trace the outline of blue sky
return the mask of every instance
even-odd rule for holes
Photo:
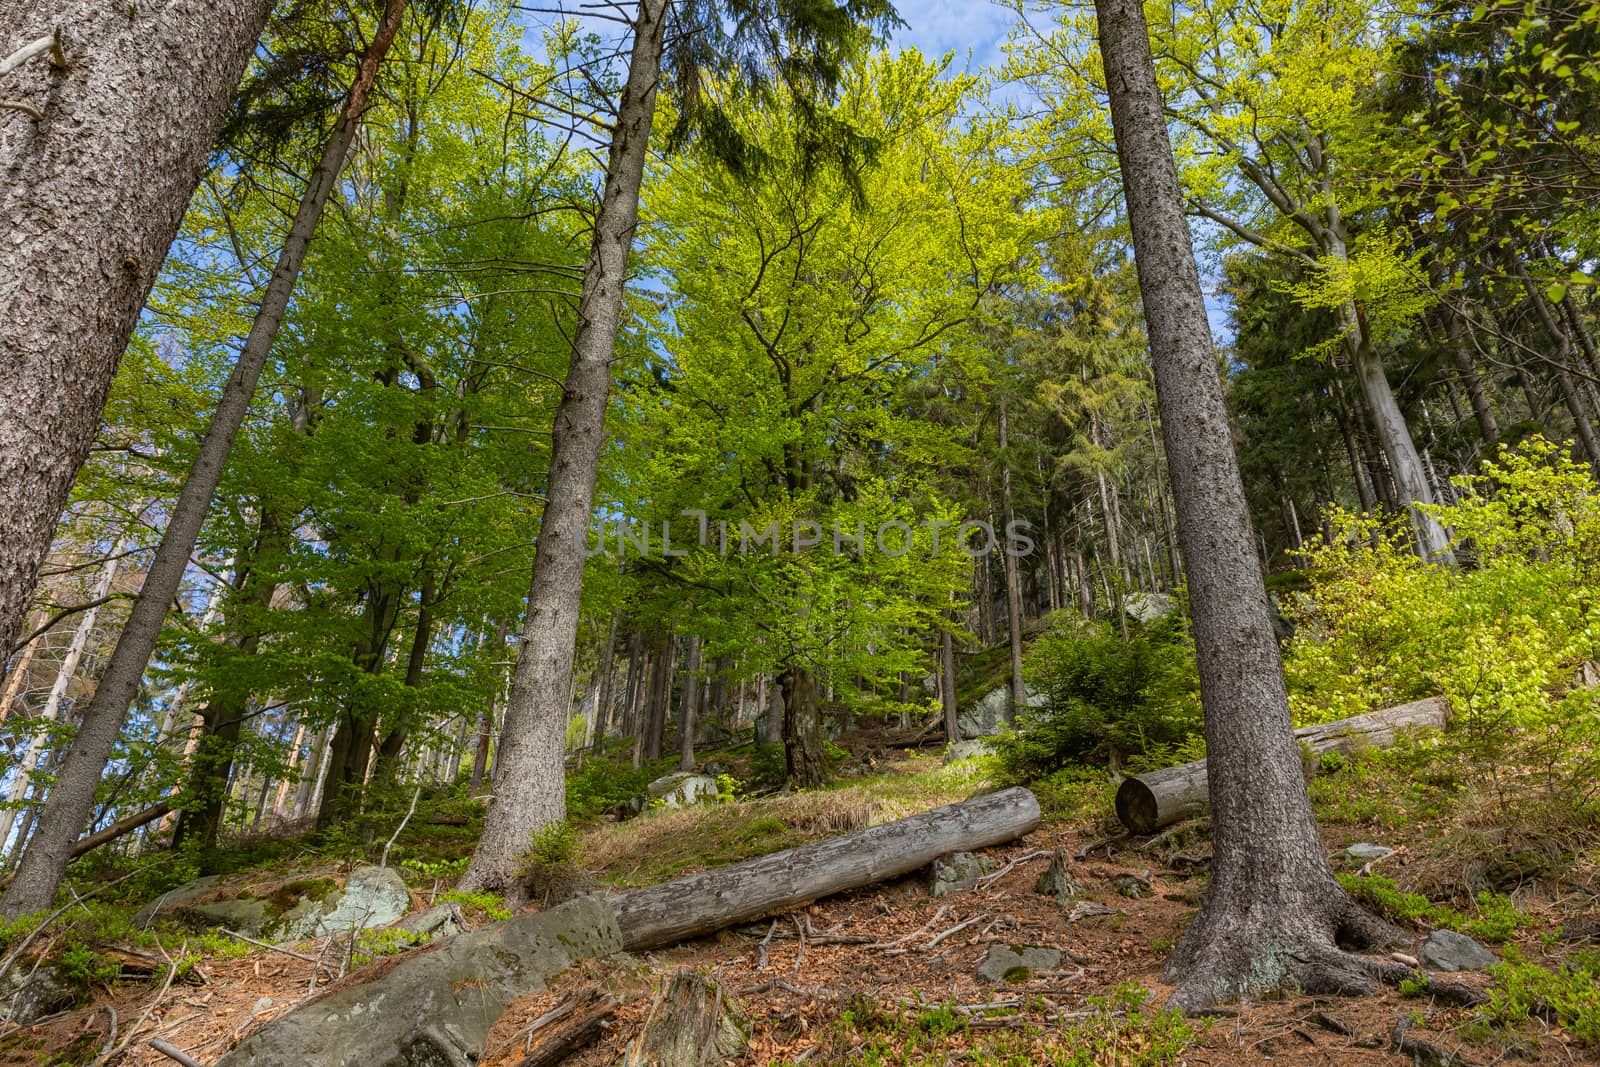
[[[954,50],[960,64],[970,55],[973,68],[997,65],[1002,61],[1001,47],[1015,18],[1012,12],[987,0],[969,0],[965,2],[942,2],[938,0],[900,0],[896,7],[905,26],[894,35],[891,46],[914,46],[931,56]]]

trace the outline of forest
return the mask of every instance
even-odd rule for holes
[[[0,1066],[675,1067],[1600,1063],[1600,111],[1598,0],[991,0],[0,0]]]

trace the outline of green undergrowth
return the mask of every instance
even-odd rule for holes
[[[976,1015],[954,1003],[884,1004],[860,994],[820,1036],[818,1045],[805,1062],[859,1064],[868,1067],[939,1067],[956,1062],[985,1067],[1168,1067],[1184,1062],[1186,1052],[1204,1037],[1204,1023],[1187,1020],[1178,1012],[1150,1007],[1150,992],[1136,984],[1124,983],[1105,996],[1087,997],[1088,1013],[1078,1018],[1052,1020],[1050,1011],[1041,1004],[1024,1004],[1025,1017],[1015,1008],[986,1009],[978,1013],[990,1026],[972,1025]],[[785,1060],[784,1067],[801,1061]]]
[[[1363,906],[1390,921],[1428,928],[1454,930],[1486,942],[1504,944],[1522,930],[1542,926],[1541,921],[1521,910],[1507,897],[1486,890],[1476,895],[1472,914],[1465,914],[1447,905],[1436,903],[1422,893],[1402,891],[1394,880],[1382,876],[1341,873],[1336,876],[1341,885]]]
[[[1461,1029],[1462,1035],[1479,1043],[1494,1040],[1514,1046],[1527,1045],[1537,1049],[1548,1036],[1549,1025],[1559,1026],[1573,1043],[1589,1049],[1600,1047],[1600,951],[1584,951],[1551,968],[1527,961],[1515,947],[1507,948],[1503,962],[1488,968],[1495,982],[1488,991],[1489,999]]]

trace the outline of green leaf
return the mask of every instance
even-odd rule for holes
[[[1553,282],[1546,291],[1546,299],[1553,304],[1559,304],[1565,299],[1568,289],[1566,282]]]

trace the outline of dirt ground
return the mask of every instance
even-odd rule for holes
[[[897,1033],[916,1035],[895,1063],[1049,1063],[1080,1037],[1085,1019],[1117,1026],[1102,999],[1123,982],[1153,990],[1152,1007],[1168,992],[1158,977],[1163,959],[1199,900],[1204,846],[1183,851],[1139,850],[1132,841],[1096,845],[1082,831],[1048,825],[1020,841],[984,852],[994,871],[977,889],[933,901],[922,877],[910,877],[825,899],[793,913],[653,954],[589,962],[565,974],[553,989],[515,1002],[492,1034],[487,1067],[514,1067],[530,1043],[529,1025],[570,994],[599,984],[620,1002],[611,1026],[599,1040],[566,1061],[574,1067],[611,1067],[642,1026],[655,986],[680,967],[710,970],[753,1023],[748,1065],[868,1062],[869,1041],[893,1044]],[[157,1037],[207,1065],[244,1034],[308,997],[312,963],[265,950],[245,958],[207,962],[204,986],[118,986],[94,1005],[9,1037],[0,1064],[87,1063],[135,1033],[133,1043],[107,1063],[146,1067],[173,1062],[147,1045]],[[1391,1047],[1397,1021],[1410,1018],[1410,1036],[1461,1056],[1456,1062],[1594,1063],[1593,1051],[1573,1048],[1553,1026],[1536,1045],[1522,1041],[1514,1050],[1466,1046],[1450,1030],[1471,1011],[1389,991],[1358,999],[1292,997],[1230,1009],[1201,1022],[1203,1034],[1174,1061],[1190,1065],[1311,1064],[1399,1064],[1414,1058]],[[1047,945],[1063,952],[1061,968],[1000,987],[981,984],[974,973],[990,945]],[[1068,850],[1086,898],[1108,910],[1075,920],[1033,886],[1057,848]],[[1140,1064],[1140,1036],[1131,1032],[1094,1056],[1106,1064]],[[940,1006],[964,1024],[933,1038],[916,1020]],[[1540,959],[1536,937],[1523,948],[1530,959]],[[1488,977],[1474,974],[1464,980],[1482,989]],[[992,1052],[1003,1031],[1007,1058]],[[1347,842],[1329,839],[1330,851]]]

